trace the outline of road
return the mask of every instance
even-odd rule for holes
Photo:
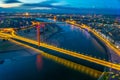
[[[115,69],[120,71],[120,65],[113,63],[103,60],[101,60],[96,58],[90,57],[92,56],[83,55],[82,53],[78,53],[67,50],[53,46],[45,43],[40,43],[40,46],[43,47],[56,51],[62,53],[60,54],[65,54],[73,57],[85,60],[98,64],[104,66]],[[0,36],[7,36],[12,38],[15,39],[26,42],[31,44],[38,45],[38,42],[33,40],[29,39],[16,35],[12,35],[4,33],[0,33]]]

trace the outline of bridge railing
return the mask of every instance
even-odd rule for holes
[[[41,46],[49,49],[54,50],[63,54],[64,54],[74,57],[85,60],[95,63],[101,65],[115,69],[120,71],[120,65],[113,63],[103,60],[98,59],[90,56],[88,56],[78,53],[63,49],[50,45],[48,45],[45,43],[41,43]],[[36,45],[38,45],[38,42],[33,40],[29,39],[19,36],[16,35],[11,37],[22,41],[23,41]],[[8,36],[6,35],[10,36],[12,35],[1,33],[0,34],[3,35],[5,35]]]
[[[74,62],[61,58],[50,54],[42,51],[33,47],[30,46],[26,44],[24,44],[20,42],[10,39],[10,41],[20,45],[23,46],[27,47],[28,48],[32,49],[37,52],[39,53],[46,58],[47,58],[56,62],[60,64],[64,65],[64,66],[72,69],[86,74],[90,76],[95,78],[99,78],[102,73],[103,72],[87,67]]]

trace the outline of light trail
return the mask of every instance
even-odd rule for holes
[[[49,59],[61,64],[67,67],[75,70],[86,74],[95,78],[99,78],[102,73],[102,72],[99,71],[85,66],[78,64],[68,60],[55,56],[48,53],[46,53],[38,49],[34,48],[30,46],[19,42],[11,39],[8,41],[10,41],[19,45],[23,46],[27,48],[29,48],[37,52],[38,52],[38,55],[40,52],[41,55]]]
[[[110,62],[103,60],[99,60],[101,59],[94,58],[90,56],[85,55],[78,53],[67,50],[53,46],[45,43],[40,43],[41,45],[41,47],[43,47],[56,51],[62,53],[60,54],[64,54],[74,57],[85,60],[98,64],[104,66],[115,69],[120,71],[120,65]],[[38,42],[33,40],[28,39],[20,36],[15,35],[13,36],[11,37],[12,36],[11,35],[3,33],[0,33],[0,35],[7,36],[11,36],[9,37],[16,39],[26,42],[31,44],[38,45]]]

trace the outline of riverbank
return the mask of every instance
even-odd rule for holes
[[[0,53],[5,52],[7,52],[17,50],[21,49],[22,48],[12,43],[7,40],[4,40],[0,39]]]
[[[23,46],[17,43],[15,44],[8,41],[11,45],[12,46],[17,44],[18,47],[22,47],[21,48],[20,50],[14,50],[10,52],[3,52],[2,56],[0,53],[0,58],[4,59],[3,65],[2,63],[0,66],[0,74],[3,76],[0,76],[0,78],[1,80],[5,80],[7,74],[11,75],[7,77],[7,80],[11,79],[14,80],[20,80],[22,78],[23,80],[25,79],[29,80],[40,79],[39,77],[40,75],[41,74],[45,76],[51,76],[51,72],[54,77],[50,77],[49,80],[55,80],[59,80],[60,73],[63,76],[65,76],[61,79],[64,80],[64,77],[66,77],[65,80],[69,80],[70,78],[77,79],[77,80],[82,78],[82,79],[86,80],[90,79],[92,80],[96,80],[96,78],[98,78],[101,73],[101,72],[81,65],[64,59],[55,56],[49,55],[51,54],[42,53],[42,55],[35,55],[41,53],[41,51],[36,50],[36,47],[34,51],[33,48],[28,48],[27,46]],[[49,79],[44,78],[41,80],[47,80]],[[32,75],[33,76],[28,76],[28,75]],[[16,76],[16,74],[20,74]],[[56,71],[57,69],[57,73]],[[37,77],[36,75],[37,73]],[[76,75],[73,75],[74,74]]]
[[[97,38],[93,33],[89,32],[94,39],[96,39],[97,42],[103,47],[107,54],[107,55],[105,59],[105,60],[110,61],[108,60],[112,58],[109,56],[109,51],[106,45],[101,41],[99,41],[101,40]]]
[[[104,42],[99,39],[98,39],[98,36],[95,35],[95,33],[93,33],[93,31],[91,32],[90,28],[87,28],[83,26],[81,27],[81,25],[78,24],[73,24],[73,23],[68,22],[69,24],[75,25],[75,26],[79,26],[81,28],[86,30],[92,34],[98,40],[105,46],[108,54],[107,55],[108,55],[108,61],[113,62],[113,63],[120,63],[120,56],[117,53],[112,50],[111,50],[111,48],[108,47],[108,45]],[[108,70],[104,72],[109,73],[110,76],[109,76],[109,80],[120,80],[119,74],[120,75],[120,72],[113,69],[112,69],[112,65],[111,65],[111,68],[108,68]],[[118,79],[119,78],[119,79]]]
[[[58,25],[54,24],[45,24],[45,27],[40,29],[40,39],[42,42],[46,42],[47,39],[52,36],[61,31],[61,29]],[[30,27],[29,31],[25,30],[22,30],[17,32],[18,34],[18,35],[29,38],[35,40],[37,40],[37,31],[35,27],[31,28]],[[57,26],[57,27],[56,28],[56,26]]]
[[[63,29],[66,29],[67,31],[65,31],[65,32],[67,32],[67,34],[63,34],[64,36],[63,37],[67,37],[68,39],[67,39],[64,44],[67,43],[70,40],[70,38],[73,39],[73,40],[70,41],[73,41],[75,39],[78,40],[78,42],[76,42],[77,44],[76,45],[81,45],[81,43],[79,43],[79,41],[81,40],[82,37],[82,35],[81,38],[80,38],[80,35],[77,36],[77,37],[79,37],[79,39],[76,38],[74,36],[76,36],[76,30],[78,31],[78,28],[77,28],[75,31],[69,31],[69,30],[72,30],[70,29],[68,30],[68,28],[70,28],[70,26],[66,26],[66,28]],[[72,32],[75,32],[74,34],[75,34],[75,35],[73,35],[73,36],[71,35]],[[61,34],[59,36],[58,35],[55,36],[60,37]],[[74,45],[70,44],[70,47],[71,45],[74,46]],[[95,66],[96,67],[95,65],[91,65],[91,66]],[[60,33],[64,33],[64,31]],[[64,40],[60,38],[60,40]],[[81,32],[78,32],[78,33],[81,33]],[[69,46],[68,44],[65,44]],[[88,64],[89,65],[92,63]],[[65,27],[64,25],[63,27]],[[80,47],[78,49],[80,49]],[[91,51],[90,53],[92,53]],[[59,54],[57,53],[57,55]],[[86,37],[86,36],[83,36]],[[56,38],[53,38],[56,39]],[[95,53],[93,52],[93,53]],[[79,62],[81,62],[79,61]],[[67,29],[66,28],[67,28]],[[82,32],[83,32],[83,31]],[[68,32],[69,32],[69,33]],[[65,35],[66,35],[66,36]],[[34,36],[35,37],[35,36]],[[62,37],[62,36],[61,36]],[[72,37],[71,37],[72,36]],[[80,40],[79,40],[80,39]],[[70,42],[71,43],[71,42]],[[60,44],[61,44],[61,43]],[[73,43],[74,44],[74,43]],[[87,45],[86,45],[87,46]],[[92,47],[93,48],[93,47]],[[70,49],[71,50],[71,49]],[[48,52],[48,51],[47,51]],[[74,60],[74,59],[73,59]],[[87,64],[87,63],[86,63]],[[98,68],[98,67],[97,68]]]
[[[15,59],[17,58],[27,56],[35,55],[36,52],[28,49],[26,48],[13,43],[7,40],[3,41],[5,40],[0,39],[0,66],[1,66],[5,64],[11,63],[17,60]]]

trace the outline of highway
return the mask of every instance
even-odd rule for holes
[[[43,47],[56,51],[61,53],[62,54],[68,55],[73,57],[85,60],[98,64],[104,66],[115,69],[115,70],[119,70],[120,72],[120,65],[113,63],[103,60],[101,60],[96,58],[90,57],[92,56],[83,55],[82,53],[78,53],[67,50],[53,46],[45,43],[40,43],[40,46]],[[12,38],[10,39],[15,39],[29,43],[34,45],[38,45],[38,42],[33,40],[22,37],[14,34],[15,35],[12,35],[4,33],[0,33],[0,35],[1,37],[6,36]]]

